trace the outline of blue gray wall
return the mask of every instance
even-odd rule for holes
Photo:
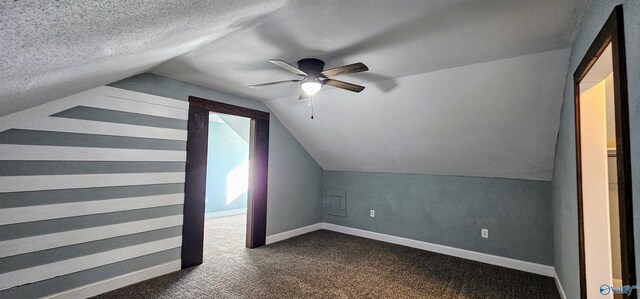
[[[284,126],[275,115],[271,113],[270,124],[270,129],[268,189],[267,226],[267,235],[275,234],[322,221],[322,183],[323,171],[320,167]],[[111,86],[152,94],[175,99],[187,100],[189,95],[268,112],[268,107],[262,102],[210,89],[196,85],[150,74],[143,74],[111,84]]]
[[[568,298],[579,298],[579,280],[577,200],[577,194],[575,132],[573,80],[572,75],[591,44],[615,6],[622,3],[624,8],[624,20],[626,43],[631,141],[632,143],[631,156],[634,192],[633,196],[636,255],[640,250],[640,195],[640,131],[640,1],[634,0],[623,1],[593,0],[588,10],[582,20],[572,47],[569,70],[567,74],[556,153],[552,186],[553,209],[554,247],[554,266]],[[640,271],[640,259],[636,258],[636,269]]]
[[[244,162],[248,160],[249,156],[249,144],[228,125],[225,123],[209,122],[209,137],[208,141],[206,191],[205,213],[217,212],[247,208],[247,193],[246,191],[229,203],[227,200],[227,178],[229,173]],[[246,123],[251,121],[247,118]],[[245,127],[249,128],[249,124]]]
[[[553,264],[553,234],[551,224],[550,182],[491,178],[427,175],[325,171],[324,181],[326,189],[346,190],[346,217],[323,215],[326,222],[474,251],[548,265]],[[482,239],[480,233],[481,228],[489,228],[489,239]],[[368,216],[371,209],[376,211],[375,219]]]

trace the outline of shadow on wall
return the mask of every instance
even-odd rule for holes
[[[219,212],[232,210],[243,209],[247,207],[247,196],[249,172],[249,134],[250,120],[247,118],[210,113],[208,149],[207,174],[205,213]]]

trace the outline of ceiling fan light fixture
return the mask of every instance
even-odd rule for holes
[[[319,92],[323,85],[328,85],[333,87],[358,93],[366,88],[363,86],[330,78],[330,77],[364,72],[369,70],[367,66],[360,62],[324,70],[325,62],[316,58],[304,58],[297,62],[298,68],[282,60],[274,59],[270,59],[269,62],[275,65],[301,77],[301,79],[287,80],[251,85],[248,87],[260,87],[276,85],[296,82],[300,84],[302,90],[298,99],[301,100],[312,96]]]
[[[311,96],[315,94],[321,90],[322,85],[320,82],[312,81],[306,81],[305,83],[304,81],[301,85],[302,90],[307,94],[305,95]]]

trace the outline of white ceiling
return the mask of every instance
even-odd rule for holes
[[[67,5],[52,1],[30,2],[22,1],[0,4],[0,23],[9,25],[0,30],[1,67],[10,71],[0,73],[0,116],[5,114],[151,69],[153,73],[264,101],[325,170],[340,170],[482,176],[550,180],[564,82],[568,61],[568,50],[576,23],[584,8],[581,0],[481,0],[398,1],[376,0],[342,1],[229,1],[105,2]],[[371,72],[339,78],[367,86],[360,95],[325,87],[315,98],[316,118],[310,121],[308,107],[297,99],[297,85],[250,89],[247,85],[297,77],[266,62],[273,57],[294,63],[305,56],[325,59],[328,68],[360,61],[368,65]]]
[[[250,138],[250,130],[251,122],[249,118],[232,115],[217,113],[210,113],[209,118],[210,121],[226,124],[228,126],[239,136],[247,142],[249,142]]]
[[[612,46],[609,44],[595,62],[581,81],[580,90],[582,92],[604,81],[605,87],[605,91],[607,131],[607,147],[610,149],[616,149],[615,118],[615,102],[613,75],[613,65]]]
[[[591,67],[587,73],[581,81],[580,88],[588,88],[596,84],[601,82],[607,78],[613,71],[613,64],[612,47],[610,43],[601,54],[596,61]]]
[[[544,180],[549,180],[551,176],[565,73],[555,70],[566,62],[568,50],[557,50],[520,57],[504,59],[395,79],[399,87],[387,92],[373,87],[360,94],[347,93],[341,90],[324,90],[313,98],[315,119],[310,120],[310,108],[306,102],[286,98],[269,101],[269,105],[309,152],[324,169],[381,172],[417,173],[499,177]]]
[[[336,6],[320,1],[303,1],[291,3],[246,28],[169,61],[153,69],[153,73],[263,100],[325,170],[337,170],[481,176],[544,180],[551,180],[556,137],[568,58],[568,49],[580,6],[577,1],[559,1],[553,0],[473,1],[405,1],[400,5],[394,1],[345,1]],[[371,72],[340,78],[347,81],[364,84],[367,88],[360,95],[325,87],[315,98],[315,119],[311,120],[308,104],[296,100],[300,88],[296,85],[247,89],[250,84],[297,78],[267,62],[271,58],[283,59],[293,64],[304,56],[325,59],[328,68],[355,62],[363,62],[369,66]]]
[[[393,79],[415,74],[569,47],[578,0],[511,0],[507,1],[487,0],[446,0],[434,1],[412,0],[395,1],[381,0],[351,1],[294,1],[248,26],[171,60],[153,69],[153,73],[257,99],[268,100],[286,97],[297,98],[298,85],[250,89],[247,85],[288,79],[298,78],[266,61],[273,58],[285,60],[294,65],[300,58],[311,57],[323,59],[329,68],[359,61],[363,62],[370,68],[370,72],[346,77],[352,82],[363,83],[387,81],[366,86],[387,90],[396,87]]]
[[[241,28],[251,25],[254,21],[286,4],[286,0],[237,0],[159,1],[131,0],[70,1],[40,0],[36,1],[0,1],[0,87],[0,116],[5,115],[76,93],[126,78],[145,71],[171,58],[184,53]]]

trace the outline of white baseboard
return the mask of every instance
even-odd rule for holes
[[[53,298],[57,299],[68,298],[85,298],[94,296],[114,290],[129,285],[180,270],[181,268],[181,260],[176,260],[149,268],[129,273],[119,276],[94,283],[48,296],[47,298]]]
[[[206,219],[229,216],[242,214],[246,214],[248,209],[244,208],[240,208],[242,209],[236,209],[224,211],[215,212],[205,213],[205,219]]]
[[[555,267],[540,264],[471,251],[452,247],[405,238],[379,233],[348,227],[323,222],[281,233],[269,236],[267,236],[267,244],[273,243],[317,230],[323,229],[337,232],[376,240],[410,247],[443,254],[462,258],[504,267],[555,278],[554,279],[559,293],[562,299],[567,299],[566,294],[554,268]]]
[[[448,255],[490,264],[532,273],[552,277],[554,277],[555,273],[554,268],[550,266],[524,261],[482,253],[441,245],[400,237],[374,232],[343,226],[327,223],[323,223],[322,228],[328,230],[381,241],[405,246]]]
[[[405,246],[448,255],[490,264],[518,270],[556,278],[555,269],[551,266],[545,265],[482,253],[441,245],[400,237],[374,232],[323,222],[268,236],[266,239],[266,244],[270,244],[320,229],[324,229],[342,233],[376,240]]]
[[[400,245],[448,255],[532,273],[547,276],[554,278],[559,292],[562,298],[566,299],[566,295],[554,268],[550,266],[513,259],[441,245],[405,238],[343,226],[327,223],[317,223],[311,225],[272,235],[266,236],[266,244],[272,244],[287,239],[314,231],[323,229],[356,236]],[[84,298],[97,295],[145,280],[180,270],[181,266],[181,259],[119,276],[45,297],[58,299],[67,298]]]
[[[561,297],[561,299],[567,299],[566,292],[565,294],[564,289],[561,283],[557,274],[554,268],[554,279],[559,293]]]
[[[266,245],[274,243],[287,239],[304,234],[321,229],[323,224],[324,223],[317,223],[311,225],[299,228],[284,232],[272,235],[266,236]]]

